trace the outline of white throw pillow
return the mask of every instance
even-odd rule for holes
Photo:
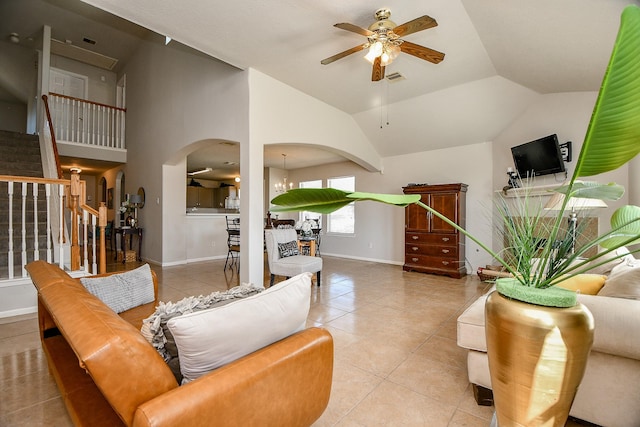
[[[150,268],[147,263],[136,269],[103,277],[86,277],[80,278],[80,282],[89,292],[97,297],[114,311],[118,313],[128,310],[135,307],[155,301],[154,286]]]
[[[236,301],[220,307],[175,317],[166,323],[174,338],[178,349],[181,372],[183,376],[183,385],[217,368],[304,329],[310,306],[311,273],[304,273],[280,283],[256,295]]]
[[[598,293],[599,296],[604,296],[640,300],[640,265],[635,264],[632,266],[626,263],[622,263],[612,269],[611,274],[606,280],[603,288]]]

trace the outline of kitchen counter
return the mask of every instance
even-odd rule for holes
[[[235,209],[213,208],[190,208],[186,210],[187,217],[188,216],[214,215],[238,215],[240,214],[239,210]]]

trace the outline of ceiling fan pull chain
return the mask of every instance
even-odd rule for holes
[[[383,117],[386,115],[386,125],[389,126],[389,83],[385,78],[384,86],[382,90],[384,92],[381,94],[380,115],[380,129],[383,129],[384,119]]]
[[[385,80],[386,96],[386,125],[389,126],[389,82],[386,78]]]
[[[383,129],[383,118],[384,112],[383,112],[385,101],[384,96],[384,92],[382,92],[380,98],[380,129]]]

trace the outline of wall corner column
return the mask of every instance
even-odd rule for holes
[[[263,212],[264,202],[263,168],[264,150],[263,144],[250,138],[248,142],[240,144],[240,169],[242,181],[240,202],[241,224],[240,283],[251,283],[257,286],[263,286],[264,276],[264,222],[265,212]]]

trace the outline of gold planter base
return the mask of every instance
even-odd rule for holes
[[[490,371],[498,424],[500,427],[521,426],[525,427],[542,426],[549,427],[554,426],[561,427],[565,425],[577,389],[583,376],[593,339],[594,322],[591,313],[581,304],[567,308],[544,307],[506,298],[494,291],[488,298],[485,306],[487,343]]]

